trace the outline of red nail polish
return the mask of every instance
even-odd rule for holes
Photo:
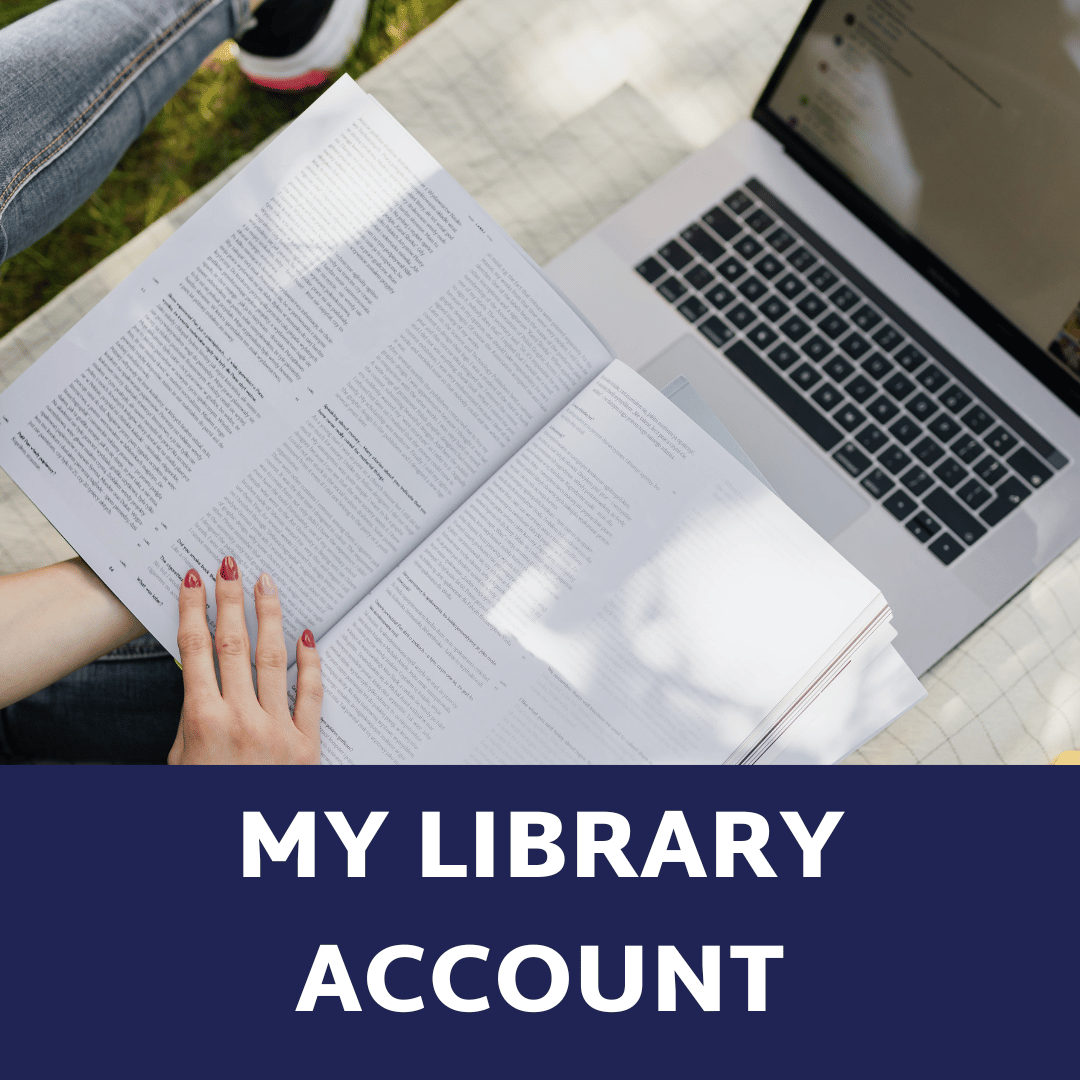
[[[199,588],[202,584],[201,577],[195,569],[190,569],[185,576],[183,584],[187,588]]]
[[[314,637],[310,629],[305,629],[301,636],[301,642],[305,647],[314,649],[316,644]]]
[[[238,579],[239,573],[236,561],[232,556],[226,556],[223,560],[219,572],[219,577],[227,581],[234,581]]]

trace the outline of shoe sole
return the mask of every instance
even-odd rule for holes
[[[309,42],[295,53],[285,57],[272,58],[253,55],[236,46],[236,56],[239,67],[252,82],[270,89],[288,91],[297,91],[320,85],[338,68],[344,63],[361,35],[368,7],[368,0],[336,0],[323,24]]]

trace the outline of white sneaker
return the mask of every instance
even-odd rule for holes
[[[237,60],[240,68],[250,80],[261,86],[280,91],[298,91],[319,85],[344,63],[362,33],[369,0],[265,0],[254,13],[255,25],[237,40]]]

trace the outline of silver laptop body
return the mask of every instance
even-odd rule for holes
[[[1043,137],[1080,122],[1080,21],[1049,0],[1026,4],[1022,29],[1010,23],[1011,0],[944,0],[927,16],[906,4],[820,0],[812,4],[753,115],[695,154],[550,263],[546,270],[625,360],[660,388],[681,374],[690,380],[788,504],[880,587],[894,609],[898,651],[917,673],[927,669],[1080,535],[1080,311],[1080,203],[1074,196],[1080,158],[1077,139]]]

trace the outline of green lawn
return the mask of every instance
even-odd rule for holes
[[[93,197],[54,231],[0,267],[0,337],[77,278],[236,160],[314,101],[321,89],[294,95],[276,95],[251,85],[233,62],[212,60],[196,73],[134,143]],[[376,64],[454,4],[455,0],[372,0],[364,33],[344,69],[355,77]],[[0,28],[46,5],[49,0],[1,0]]]

